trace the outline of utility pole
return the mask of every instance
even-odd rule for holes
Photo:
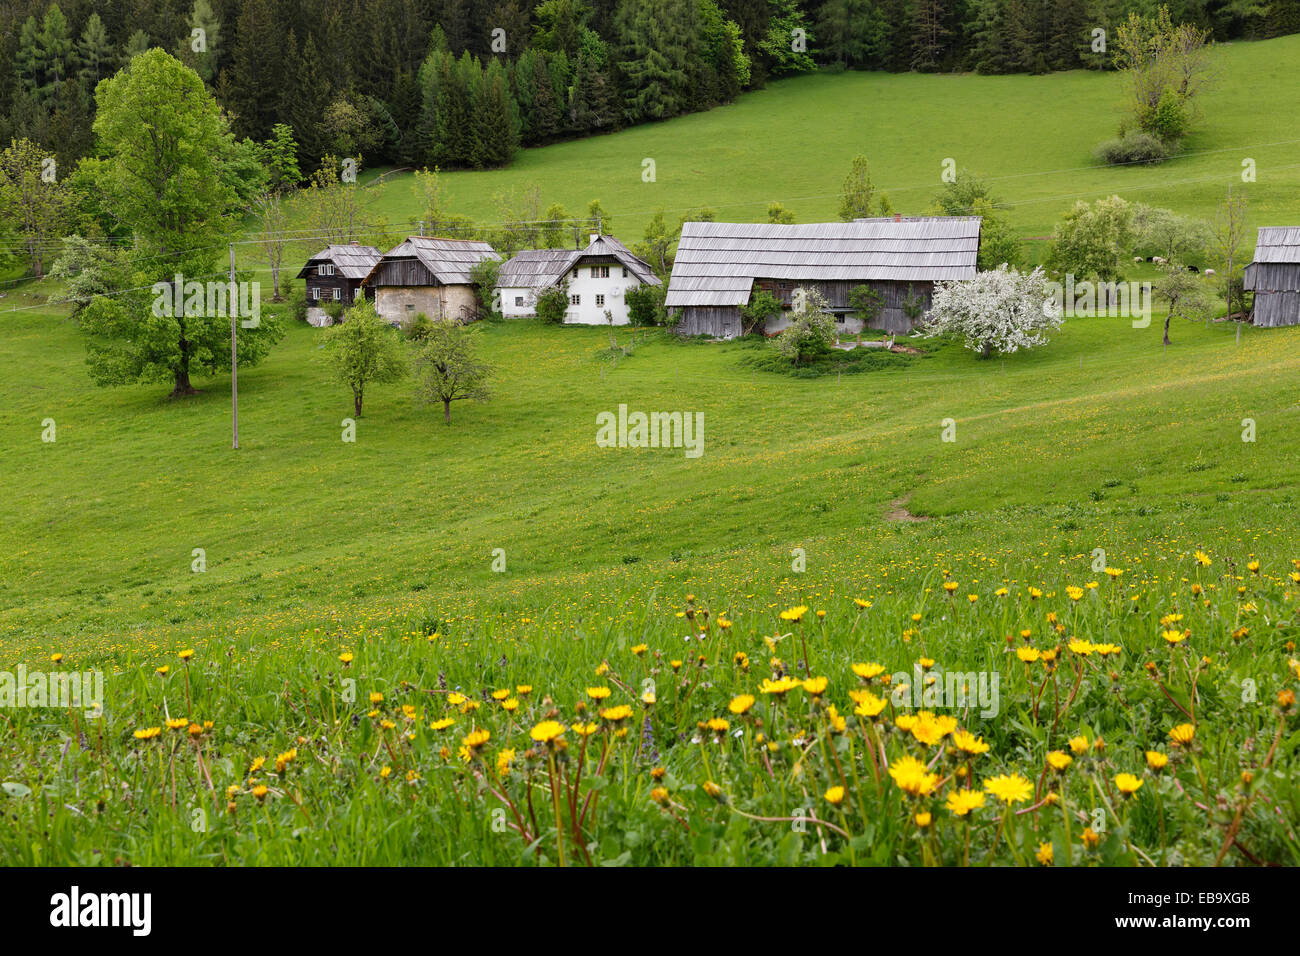
[[[232,389],[232,419],[233,449],[239,449],[237,398],[237,309],[236,305],[238,301],[235,274],[235,251],[233,241],[229,246],[230,271],[229,275],[230,283],[228,302],[228,310],[230,314],[231,330]]]

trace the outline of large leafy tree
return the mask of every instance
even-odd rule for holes
[[[998,209],[998,204],[988,183],[963,169],[953,181],[945,184],[933,200],[933,213],[946,216],[978,216],[982,218],[977,267],[981,272],[991,270],[1005,263],[1013,268],[1020,267],[1023,259],[1020,241]]]
[[[1090,203],[1079,201],[1055,227],[1047,262],[1049,268],[1063,274],[1073,274],[1076,279],[1096,278],[1109,283],[1121,279],[1121,260],[1132,248],[1135,238],[1133,209],[1127,202],[1117,195]]]
[[[135,240],[128,288],[96,298],[81,313],[82,326],[89,336],[88,361],[94,381],[104,386],[163,380],[173,382],[173,397],[194,393],[190,373],[197,368],[210,373],[230,368],[230,323],[223,309],[157,308],[152,287],[180,275],[187,281],[220,281],[227,240],[233,235],[240,198],[233,179],[246,177],[245,152],[236,145],[218,106],[196,73],[158,47],[134,58],[127,69],[98,85],[98,114],[94,124],[98,147],[107,160],[94,166],[107,212],[132,230]],[[263,318],[257,326],[243,329],[239,337],[240,365],[253,364],[262,358],[281,332],[275,322]]]

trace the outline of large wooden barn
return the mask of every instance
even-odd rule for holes
[[[329,322],[324,306],[330,302],[340,302],[346,307],[363,295],[362,281],[382,256],[377,248],[355,243],[329,246],[309,258],[296,277],[305,281],[308,323],[319,326]]]
[[[799,225],[688,222],[684,225],[667,292],[666,305],[680,313],[679,334],[734,338],[743,332],[740,309],[759,288],[771,291],[788,310],[796,287],[821,291],[846,332],[858,331],[860,323],[850,315],[849,292],[863,284],[880,294],[884,307],[874,327],[891,332],[907,332],[916,324],[907,314],[908,299],[921,311],[928,310],[935,282],[974,277],[982,224],[979,217],[897,217]],[[769,318],[765,331],[776,332],[786,324],[783,316]]]
[[[1252,263],[1244,270],[1244,289],[1254,293],[1251,321],[1255,326],[1274,327],[1300,324],[1300,227],[1261,227],[1258,231],[1257,245]]]
[[[390,323],[402,324],[421,312],[432,319],[472,320],[477,310],[476,293],[470,271],[479,261],[501,258],[489,243],[480,241],[413,236],[408,238],[381,257],[363,280],[363,286],[372,290],[377,312]]]

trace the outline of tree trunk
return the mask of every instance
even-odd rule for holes
[[[991,342],[985,342],[981,344],[980,358],[989,359],[993,353],[993,347]]]
[[[196,394],[197,390],[192,386],[189,376],[189,363],[188,342],[182,338],[180,345],[181,354],[179,362],[174,371],[174,388],[170,398],[179,398]]]
[[[450,424],[450,399],[444,399],[444,419],[446,424]]]
[[[355,416],[359,418],[362,416],[363,395],[363,390],[358,389],[354,389],[354,408]]]
[[[1167,314],[1163,329],[1164,329],[1163,343],[1166,347],[1171,343],[1169,337],[1170,315]]]

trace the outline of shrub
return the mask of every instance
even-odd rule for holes
[[[630,323],[635,326],[663,325],[667,323],[667,313],[664,303],[667,287],[660,285],[639,285],[628,289],[625,293],[625,299],[627,303]]]
[[[829,311],[825,298],[816,290],[795,289],[793,297],[795,306],[790,315],[790,325],[772,342],[776,353],[792,365],[797,366],[828,353],[836,340],[836,319]]]
[[[536,312],[537,316],[548,323],[557,324],[562,324],[568,309],[568,294],[566,289],[556,286],[548,289],[537,297]]]
[[[1119,138],[1105,141],[1096,148],[1096,158],[1109,165],[1154,164],[1162,162],[1170,155],[1169,147],[1157,137],[1145,132],[1137,131],[1129,131]]]
[[[407,341],[415,343],[424,341],[428,336],[433,326],[433,322],[426,313],[419,312],[404,322],[401,327],[402,334]]]

